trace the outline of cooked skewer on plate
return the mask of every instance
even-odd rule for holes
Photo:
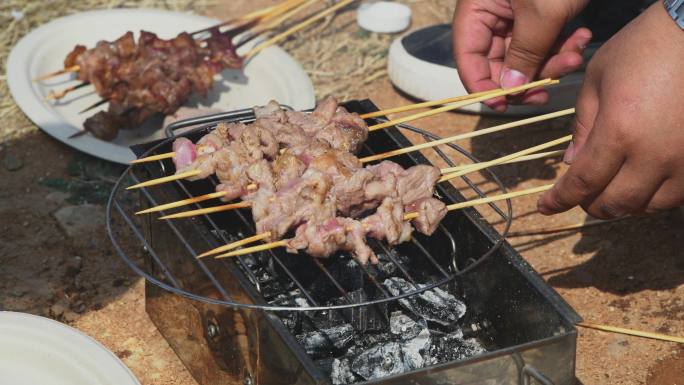
[[[287,0],[270,12],[251,17],[224,33],[217,27],[201,31],[201,35],[208,35],[196,41],[191,34],[182,33],[170,40],[164,40],[149,32],[142,31],[137,43],[133,38],[133,34],[129,32],[113,42],[100,41],[95,48],[89,49],[78,45],[65,59],[65,69],[77,72],[78,79],[94,86],[97,93],[109,103],[108,110],[98,112],[84,122],[84,130],[103,140],[113,140],[118,134],[119,129],[137,127],[157,113],[172,114],[194,94],[205,95],[213,84],[213,76],[227,68],[242,68],[243,63],[261,50],[281,40],[268,40],[242,56],[237,53],[237,47],[245,42],[233,42],[235,37],[269,18],[281,23],[288,17],[314,3],[314,0]],[[345,0],[313,16],[303,23],[306,27],[354,0]],[[60,97],[83,85],[79,85],[51,94]],[[262,33],[272,30],[277,24],[267,24],[265,29],[258,30]],[[290,36],[280,34],[280,39]]]

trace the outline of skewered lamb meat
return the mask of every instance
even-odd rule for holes
[[[411,225],[403,220],[404,214],[401,201],[395,198],[386,198],[376,213],[365,218],[360,221],[351,218],[339,217],[332,217],[321,220],[317,219],[311,220],[298,227],[293,238],[287,240],[287,251],[295,253],[299,250],[306,250],[307,254],[318,258],[331,256],[339,251],[349,251],[360,264],[372,263],[376,264],[379,260],[366,242],[365,236],[381,240],[385,240],[392,244],[397,244],[408,241],[411,235]],[[417,205],[418,218],[412,222],[419,225],[415,228],[420,231],[424,230],[433,231],[435,226],[431,229],[424,226],[421,218],[430,218],[430,225],[435,218],[441,220],[446,213],[446,209],[438,212],[432,209],[437,206],[431,202]],[[440,214],[435,216],[435,212]]]
[[[116,136],[117,130],[113,128],[130,128],[138,126],[155,113],[172,114],[195,93],[204,97],[213,84],[213,76],[226,68],[241,68],[242,60],[235,51],[231,36],[222,34],[217,30],[212,30],[209,38],[201,42],[193,39],[189,34],[184,32],[169,40],[160,39],[153,33],[142,31],[136,44],[132,32],[128,32],[114,42],[100,41],[91,50],[79,45],[65,58],[64,68],[78,66],[78,79],[93,84],[98,95],[109,101],[109,108],[86,120],[85,129],[102,139],[109,140]]]

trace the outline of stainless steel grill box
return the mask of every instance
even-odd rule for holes
[[[197,254],[233,240],[255,234],[248,210],[233,211],[174,221],[159,221],[155,215],[132,216],[137,209],[212,192],[216,181],[176,182],[144,189],[134,194],[122,188],[128,183],[174,173],[172,161],[166,160],[130,168],[122,177],[110,197],[107,214],[108,231],[117,251],[132,268],[146,278],[146,312],[200,385],[236,384],[253,385],[331,384],[331,375],[320,366],[327,359],[315,358],[306,352],[293,331],[314,319],[350,323],[358,335],[380,332],[388,327],[387,314],[397,306],[398,297],[389,295],[379,280],[393,274],[407,281],[429,284],[427,289],[436,285],[463,300],[468,310],[458,323],[464,334],[480,342],[488,351],[463,359],[456,359],[358,384],[545,384],[568,385],[575,383],[576,322],[581,319],[569,306],[474,209],[451,211],[433,237],[416,236],[415,241],[388,250],[380,243],[370,243],[377,252],[385,256],[385,268],[350,264],[344,256],[318,260],[277,249],[233,259],[195,259]],[[362,156],[411,145],[397,128],[371,132]],[[254,119],[252,110],[242,110],[180,124],[207,123],[184,134],[194,141],[214,127],[217,120],[250,121]],[[133,147],[137,156],[170,151],[172,138]],[[450,184],[442,183],[437,188],[438,195],[447,203],[465,200]],[[428,162],[420,153],[412,153],[391,159],[405,167]],[[344,103],[347,110],[362,113],[378,110],[369,100]],[[140,242],[133,245],[120,240],[120,232],[133,232]],[[510,225],[511,207],[508,201],[508,211],[495,208]],[[304,300],[309,307],[303,309],[294,297]],[[429,140],[436,137],[415,128]],[[205,207],[215,205],[217,201],[207,201]],[[331,304],[333,296],[342,301]],[[419,295],[411,292],[402,298]]]

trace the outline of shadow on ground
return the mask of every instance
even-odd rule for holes
[[[594,287],[602,291],[622,295],[647,290],[668,290],[673,289],[684,283],[684,224],[679,211],[676,210],[666,214],[650,218],[635,218],[585,229],[581,232],[582,238],[573,246],[573,252],[579,254],[594,253],[593,257],[585,263],[551,277],[547,280],[552,286],[565,288]]]
[[[1,143],[0,152],[0,177],[3,182],[0,192],[0,310],[20,311],[46,316],[71,323],[90,310],[97,310],[124,293],[137,277],[114,252],[105,231],[104,204],[122,167],[79,153],[37,130],[10,142]]]

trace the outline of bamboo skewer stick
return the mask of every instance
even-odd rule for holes
[[[136,212],[135,214],[138,215],[161,211],[183,206],[188,205],[194,203],[198,203],[203,201],[212,199],[219,198],[225,195],[226,192],[220,191],[212,193],[203,195],[165,204],[160,205]]]
[[[227,194],[220,191],[191,198],[185,199],[157,206],[136,212],[136,215],[146,214],[184,206],[189,204],[196,203],[211,199],[219,198]],[[506,164],[516,163],[561,155],[564,153],[564,150],[558,150],[523,156],[503,163]],[[442,174],[448,174],[454,172],[460,171],[473,166],[473,164],[466,164],[462,165],[441,169]],[[254,183],[247,186],[247,190],[253,190],[258,187]],[[196,210],[191,216],[203,214],[200,210]]]
[[[217,254],[237,248],[245,245],[251,243],[261,240],[265,239],[271,236],[271,232],[266,232],[259,234],[222,246],[201,254],[196,257],[201,258],[212,255]]]
[[[616,218],[606,220],[592,219],[586,221],[573,224],[555,227],[546,229],[528,230],[513,232],[508,233],[507,238],[517,237],[549,234],[553,233],[577,230],[581,230],[587,228],[610,223],[623,220],[629,218],[629,216],[626,217]]]
[[[357,0],[343,0],[338,3],[324,10],[304,21],[269,39],[250,50],[243,56],[245,60],[248,60],[263,50],[285,39],[291,35],[301,30],[306,28],[317,21],[320,20]]]
[[[517,87],[493,92],[480,96],[454,103],[449,104],[445,106],[431,110],[395,119],[379,124],[374,125],[368,128],[369,132],[389,127],[395,125],[427,117],[441,113],[450,111],[469,105],[481,102],[492,98],[514,94],[534,88],[546,85],[556,84],[560,81],[551,79],[544,79]]]
[[[379,160],[406,153],[425,149],[444,144],[488,134],[529,124],[535,123],[560,117],[574,114],[576,109],[572,108],[547,114],[520,120],[495,126],[485,129],[474,131],[420,144],[361,158],[360,162],[369,162]]]
[[[85,82],[83,82],[76,85],[68,87],[59,91],[55,91],[51,90],[45,98],[45,100],[57,100],[61,99],[69,93],[73,91],[84,87],[89,85],[91,83]]]
[[[503,162],[502,164],[510,164],[523,162],[527,161],[540,159],[562,155],[564,154],[565,150],[554,150],[556,151],[551,151],[522,156],[508,161]],[[472,167],[475,164],[464,164],[456,166],[442,169],[442,173],[445,174],[456,172]]]
[[[465,208],[501,200],[509,199],[521,196],[530,195],[549,190],[553,187],[553,184],[550,184],[524,190],[502,194],[490,197],[482,198],[469,201],[452,204],[447,206],[447,210],[451,211]],[[260,245],[237,250],[214,257],[215,259],[237,256],[270,249],[274,248],[287,246],[287,241],[283,240],[272,242]],[[411,220],[418,217],[418,213],[413,212],[404,214],[404,220]]]
[[[561,144],[566,143],[572,140],[572,135],[567,135],[567,136],[523,150],[490,161],[482,162],[452,173],[444,175],[439,179],[439,182],[443,182],[466,174],[504,163],[517,158],[527,155]]]
[[[151,186],[168,182],[187,178],[199,175],[202,172],[199,170],[193,170],[177,174],[168,176],[139,183],[140,184],[133,185],[126,188],[128,190]]]
[[[663,334],[636,330],[599,324],[588,322],[580,322],[576,324],[578,326],[604,331],[621,334],[646,338],[678,343],[684,344],[684,337],[671,336]]]
[[[41,75],[33,79],[34,82],[40,81],[53,77],[68,73],[78,72],[80,68],[77,64],[73,66],[69,67],[52,72],[47,74]]]
[[[209,214],[219,212],[232,210],[234,209],[251,207],[251,201],[242,201],[240,202],[232,203],[230,204],[211,207],[201,209],[182,212],[159,217],[160,220],[165,219],[163,220],[182,218],[194,216],[202,214]]]

